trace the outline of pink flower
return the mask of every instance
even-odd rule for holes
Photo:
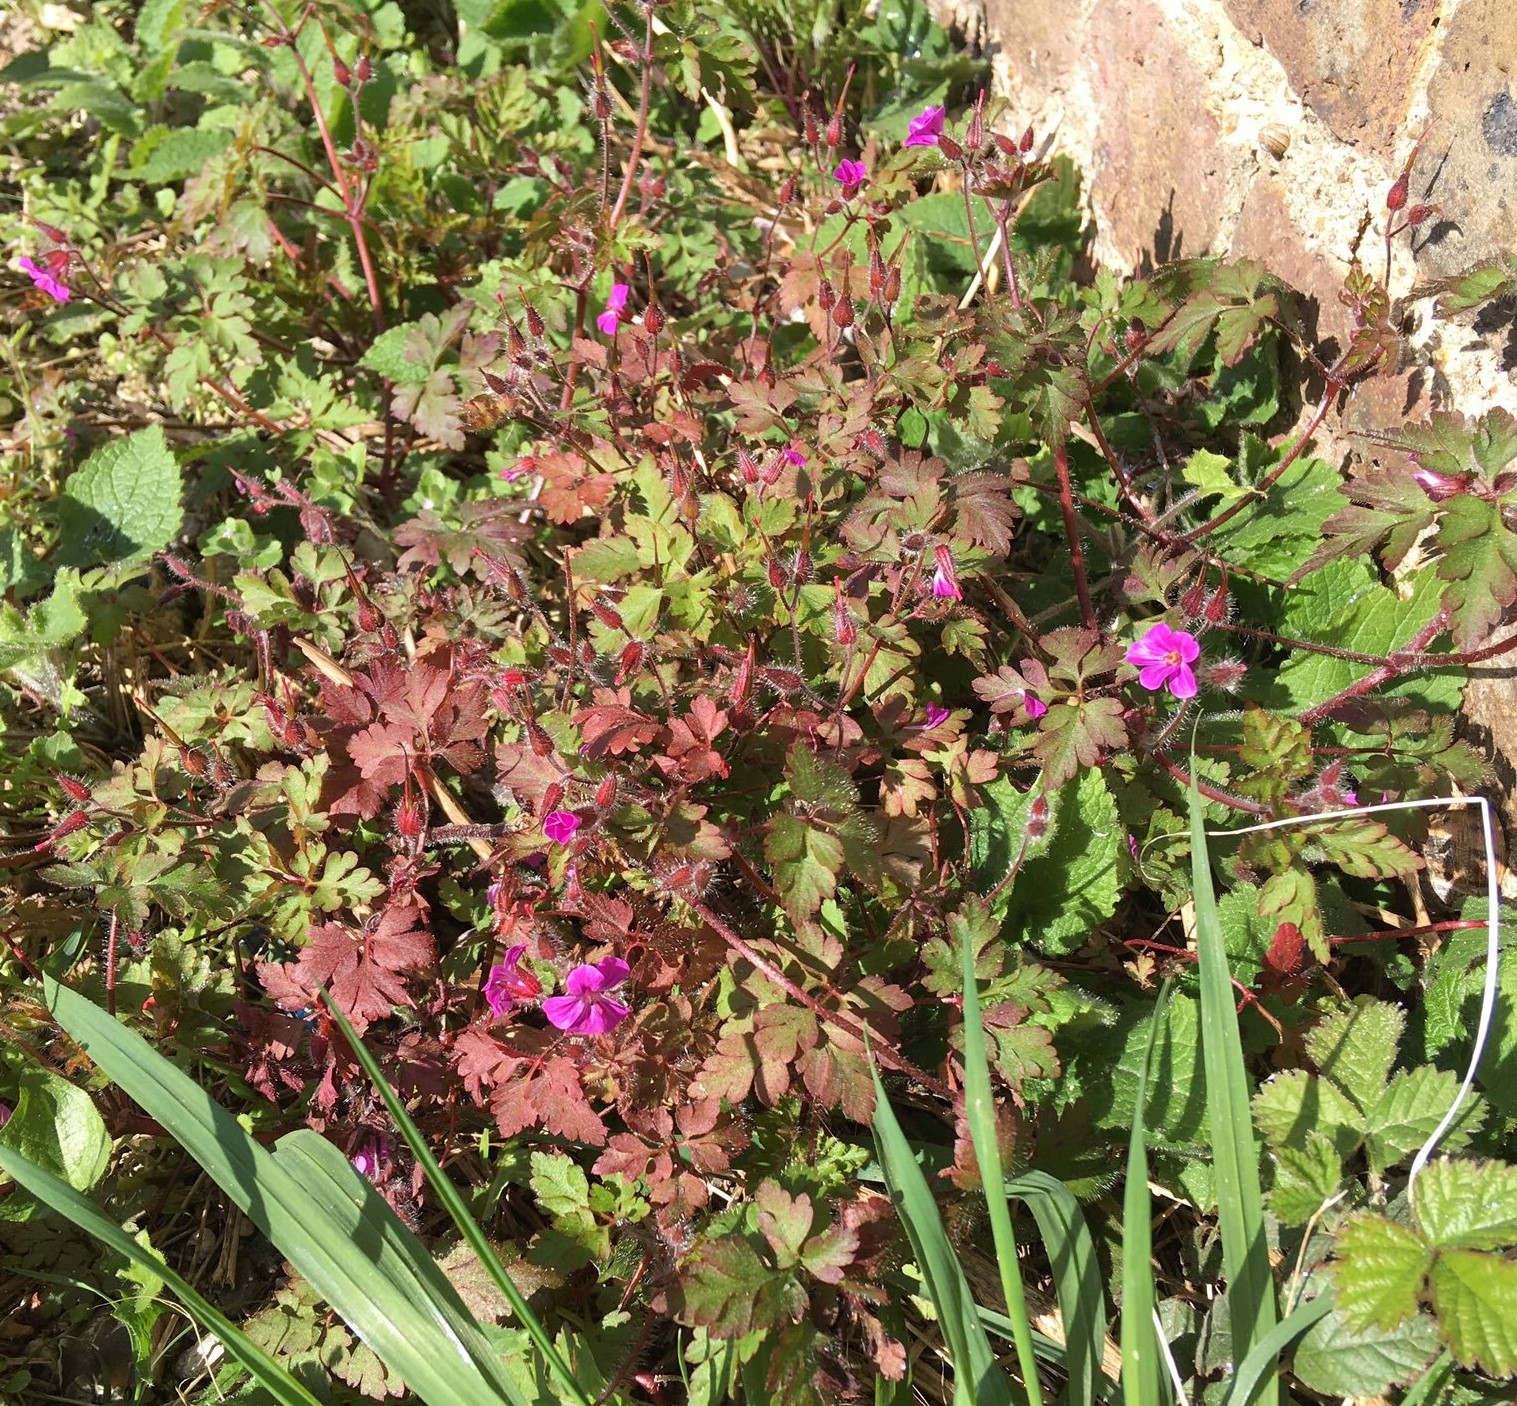
[[[1048,713],[1048,706],[1030,692],[1024,690],[1023,695],[1024,707],[1029,719],[1035,720]]]
[[[28,274],[35,286],[60,303],[69,302],[71,297],[70,291],[53,270],[57,270],[59,274],[66,270],[67,256],[63,254],[59,260],[48,259],[49,268],[41,268],[28,257],[23,257],[18,260],[18,267]]]
[[[1359,803],[1357,792],[1353,790],[1347,790],[1342,793],[1343,804],[1348,807],[1357,807]]]
[[[611,336],[615,334],[620,319],[625,316],[626,305],[630,292],[630,286],[620,282],[614,283],[606,303],[606,308],[596,319],[597,326],[603,335]]]
[[[781,462],[791,467],[797,468],[804,467],[808,462],[807,457],[804,453],[793,447],[787,447],[780,455]]]
[[[572,839],[581,824],[579,817],[571,811],[557,810],[548,814],[544,820],[544,831],[548,839],[556,844],[567,845]]]
[[[520,961],[526,950],[526,944],[517,944],[506,950],[503,962],[492,967],[485,984],[483,993],[493,1015],[499,1018],[518,1001],[533,1000],[541,994],[541,984],[531,970],[521,968]]]
[[[1155,691],[1165,687],[1177,699],[1188,699],[1197,696],[1197,681],[1190,664],[1199,657],[1200,647],[1194,636],[1184,631],[1178,631],[1162,622],[1151,627],[1142,638],[1129,646],[1126,655],[1127,662],[1140,668],[1139,681],[1144,688]]]
[[[631,973],[628,964],[620,958],[609,957],[596,964],[576,966],[569,974],[565,983],[567,995],[546,998],[541,1006],[548,1021],[557,1028],[575,1034],[605,1034],[630,1014],[629,1006],[602,993],[625,982]]]
[[[959,586],[950,549],[944,545],[938,545],[935,549],[936,568],[931,583],[931,592],[934,597],[943,598],[962,599],[962,592]]]
[[[920,730],[925,731],[934,729],[946,722],[950,716],[950,712],[947,708],[937,704],[932,704],[927,707],[925,722],[913,726],[910,730]]]
[[[936,146],[944,130],[945,112],[943,107],[929,106],[918,116],[911,120],[907,137],[904,143],[904,147],[927,147]]]
[[[844,159],[834,170],[832,174],[842,187],[843,199],[852,199],[868,176],[867,167],[864,162]]]

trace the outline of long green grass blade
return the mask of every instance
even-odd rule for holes
[[[82,1193],[16,1152],[0,1145],[0,1169],[51,1209],[63,1215],[111,1249],[150,1271],[173,1291],[197,1322],[214,1334],[231,1354],[281,1406],[322,1406],[300,1381],[277,1363],[178,1274],[109,1219]]]
[[[176,1138],[365,1343],[430,1406],[528,1406],[452,1286],[373,1187],[348,1166],[344,1194],[353,1215],[343,1220],[331,1215],[334,1174],[318,1179],[292,1174],[290,1158],[278,1159],[264,1149],[206,1092],[144,1040],[77,993],[45,977],[45,998],[57,1021],[109,1077]]]
[[[871,1053],[871,1064],[877,1096],[873,1132],[887,1187],[901,1217],[947,1342],[954,1369],[956,1406],[1012,1406],[1011,1384],[997,1366],[960,1263],[947,1236],[931,1192],[889,1103]]]
[[[457,1188],[443,1171],[421,1133],[389,1083],[373,1054],[366,1048],[337,1004],[323,991],[322,1000],[341,1029],[443,1207],[501,1291],[517,1317],[572,1399],[582,1406],[592,1406],[588,1397],[582,1390],[548,1334],[504,1268]]]
[[[1407,1390],[1401,1401],[1401,1406],[1425,1406],[1427,1402],[1440,1401],[1444,1390],[1453,1374],[1455,1365],[1450,1351],[1445,1349]]]
[[[1005,1181],[1006,1192],[1023,1200],[1033,1215],[1045,1250],[1049,1258],[1066,1339],[1064,1351],[1067,1386],[1061,1397],[1066,1406],[1088,1406],[1106,1395],[1111,1382],[1102,1374],[1108,1313],[1100,1265],[1087,1222],[1075,1197],[1061,1181],[1036,1169]]]
[[[1146,1095],[1155,1046],[1168,1004],[1170,985],[1168,979],[1161,987],[1151,1021],[1143,1061],[1139,1074],[1129,1145],[1123,1203],[1122,1254],[1121,1374],[1125,1406],[1161,1406],[1161,1350],[1154,1321],[1155,1296],[1152,1269],[1151,1207],[1146,1154]]]
[[[1001,1282],[1025,1390],[1031,1406],[1042,1406],[1042,1397],[1010,1211],[1004,1193],[993,1096],[972,943],[967,923],[961,947],[963,984],[963,1022],[966,1117],[985,1192]]]
[[[1270,1375],[1278,1373],[1278,1358],[1333,1308],[1334,1295],[1329,1291],[1300,1304],[1278,1324],[1256,1342],[1253,1348],[1237,1366],[1223,1399],[1223,1406],[1250,1406]],[[1411,1397],[1406,1397],[1402,1406],[1411,1406]]]
[[[1258,1148],[1253,1134],[1248,1083],[1223,937],[1212,883],[1200,795],[1192,784],[1189,801],[1203,1064],[1214,1153],[1214,1168],[1234,1360],[1240,1362],[1275,1325],[1278,1317],[1265,1237]]]

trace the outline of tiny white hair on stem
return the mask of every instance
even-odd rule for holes
[[[1500,891],[1494,836],[1494,820],[1489,800],[1483,796],[1456,796],[1400,801],[1285,818],[1247,827],[1204,831],[1208,837],[1231,837],[1330,820],[1416,809],[1443,809],[1477,806],[1481,813],[1486,870],[1488,912],[1486,965],[1481,1007],[1469,1064],[1450,1108],[1414,1157],[1408,1175],[1408,1199],[1412,1201],[1417,1177],[1456,1120],[1479,1069],[1492,1024],[1498,989],[1500,956],[1499,921]]]

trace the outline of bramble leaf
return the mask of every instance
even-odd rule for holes
[[[1517,1262],[1497,1255],[1458,1248],[1440,1254],[1429,1275],[1432,1302],[1442,1334],[1460,1363],[1503,1379],[1517,1374]]]
[[[1432,1251],[1416,1233],[1380,1215],[1364,1213],[1351,1218],[1339,1232],[1333,1274],[1338,1290],[1338,1306],[1351,1329],[1376,1328],[1389,1331],[1416,1314],[1423,1283],[1433,1259]]]
[[[1310,1031],[1305,1042],[1305,1049],[1320,1071],[1353,1100],[1363,1114],[1375,1106],[1383,1095],[1405,1023],[1404,1012],[1388,1003],[1365,1000],[1329,1013]]]
[[[1494,1161],[1480,1162],[1438,1158],[1426,1165],[1416,1187],[1415,1220],[1430,1245],[1436,1248],[1494,1249],[1517,1244],[1517,1167]]]

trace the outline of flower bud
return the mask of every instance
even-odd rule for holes
[[[545,757],[553,754],[554,748],[551,739],[542,727],[534,721],[529,719],[525,724],[530,747],[534,754],[541,757]]]
[[[666,324],[666,319],[660,308],[655,304],[649,306],[643,316],[643,325],[647,331],[654,335],[658,335]]]
[[[189,775],[193,777],[199,777],[205,775],[208,769],[208,762],[204,754],[191,747],[184,746],[179,749],[180,760],[182,769]]]
[[[528,304],[524,310],[529,331],[535,339],[541,340],[545,334],[545,323],[540,313],[534,305]]]
[[[843,135],[843,121],[841,111],[834,113],[827,123],[825,134],[826,145],[831,149],[838,147],[841,143]]]
[[[885,282],[883,297],[885,303],[892,305],[898,301],[901,293],[901,276],[898,268],[893,266],[889,270]]]
[[[824,278],[820,281],[818,289],[818,302],[823,311],[830,311],[836,300],[836,291],[830,281]]]
[[[55,773],[55,780],[59,786],[70,799],[79,804],[87,804],[92,800],[92,794],[90,788],[83,782],[64,773]]]
[[[602,811],[608,810],[615,802],[618,790],[618,780],[615,772],[611,772],[598,785],[595,795],[595,804]]]
[[[1407,202],[1409,190],[1409,171],[1404,171],[1397,179],[1388,192],[1386,199],[1386,207],[1393,212],[1401,210]]]
[[[590,608],[598,620],[609,629],[620,630],[624,628],[623,619],[618,610],[600,601],[593,599],[590,603]]]
[[[347,89],[351,87],[352,81],[352,74],[348,67],[340,57],[333,56],[333,71],[336,81],[340,87]]]
[[[633,640],[623,647],[619,657],[619,669],[616,681],[618,687],[635,673],[640,666],[645,652],[645,647],[641,642]]]
[[[778,193],[777,204],[782,209],[794,201],[796,190],[796,178],[791,174],[783,183]]]
[[[751,455],[744,450],[738,449],[738,464],[744,482],[750,485],[758,483],[760,476],[758,465]]]
[[[856,643],[858,633],[856,623],[845,601],[841,581],[835,581],[834,624],[834,637],[838,644],[849,648]]]
[[[394,815],[394,825],[396,834],[407,841],[414,841],[421,835],[423,826],[423,816],[421,806],[413,800],[407,799],[397,806]]]
[[[1436,503],[1441,503],[1466,491],[1469,483],[1468,475],[1449,476],[1424,467],[1419,467],[1412,476],[1430,500]]]
[[[782,590],[786,583],[785,574],[778,561],[771,558],[767,564],[767,575],[770,586],[776,590]]]
[[[545,788],[541,810],[545,815],[557,811],[564,795],[564,785],[555,782],[550,784]]]
[[[57,841],[84,828],[89,822],[89,814],[83,810],[75,810],[65,817],[51,833],[34,847],[35,852],[45,851]]]
[[[832,321],[839,327],[846,327],[852,325],[854,321],[854,311],[852,301],[846,294],[840,297],[832,311]]]
[[[820,135],[813,112],[808,105],[804,113],[804,130],[806,145],[816,147],[819,143]]]
[[[957,142],[945,133],[938,137],[938,148],[948,160],[955,161],[962,159],[964,148]]]
[[[367,84],[373,77],[374,70],[371,61],[366,53],[359,56],[356,63],[355,74],[358,84]]]
[[[1406,219],[1407,224],[1413,227],[1419,226],[1439,210],[1439,206],[1428,204],[1418,204],[1411,207],[1407,212]]]
[[[1049,814],[1048,802],[1045,796],[1040,795],[1033,801],[1025,827],[1025,835],[1029,844],[1035,843],[1043,838],[1047,831]]]
[[[1030,124],[1020,140],[1019,147],[1020,151],[1024,154],[1028,153],[1032,150],[1035,138],[1033,129]]]

